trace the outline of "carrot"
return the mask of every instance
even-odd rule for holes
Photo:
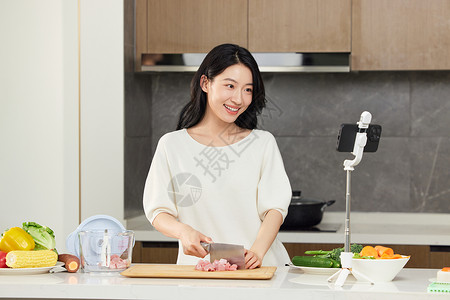
[[[442,271],[445,272],[450,272],[450,267],[446,267],[442,268]]]
[[[403,258],[403,256],[399,254],[395,254],[390,258],[395,259]]]
[[[394,253],[393,249],[386,247],[378,245],[374,248],[377,252],[379,257],[382,258],[391,258],[394,254]]]
[[[80,261],[78,257],[74,255],[68,254],[59,254],[58,257],[58,261],[64,262],[66,268],[68,272],[72,273],[78,271],[80,265]]]
[[[378,252],[376,251],[374,247],[370,246],[365,246],[360,253],[360,256],[365,256],[370,257],[379,258]]]

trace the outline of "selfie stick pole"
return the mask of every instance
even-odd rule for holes
[[[343,164],[347,175],[346,190],[346,208],[345,231],[345,235],[344,252],[340,254],[342,269],[327,279],[329,283],[337,276],[335,284],[337,286],[342,286],[351,272],[356,273],[352,268],[352,262],[353,254],[350,249],[350,218],[351,188],[351,171],[353,171],[355,166],[359,164],[361,160],[367,140],[367,136],[366,132],[371,121],[372,116],[369,112],[365,111],[361,114],[360,120],[357,124],[359,129],[356,135],[355,142],[352,154],[355,156],[353,160],[345,160]],[[361,273],[357,273],[357,275],[363,277],[373,285],[373,281],[368,278]]]

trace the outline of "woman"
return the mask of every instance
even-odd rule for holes
[[[265,94],[263,82],[256,62],[248,50],[233,44],[224,44],[216,47],[208,53],[191,81],[191,100],[182,110],[176,131],[164,135],[159,142],[150,169],[144,191],[144,209],[147,217],[154,227],[164,235],[179,239],[178,264],[196,264],[199,258],[207,255],[200,242],[214,242],[240,244],[245,246],[245,267],[251,269],[264,265],[282,266],[290,260],[282,243],[275,238],[287,212],[291,196],[291,189],[275,139],[269,132],[255,129],[257,125],[257,116],[265,106]]]

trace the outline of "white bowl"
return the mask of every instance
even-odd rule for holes
[[[393,280],[406,264],[409,260],[410,256],[404,256],[403,258],[395,259],[360,259],[352,258],[352,273],[358,281],[366,281],[368,280],[362,276],[366,277],[375,283],[380,282],[388,282]]]

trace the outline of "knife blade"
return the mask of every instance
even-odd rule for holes
[[[202,247],[210,254],[210,261],[211,263],[216,260],[225,259],[231,264],[236,264],[238,267],[238,269],[245,269],[245,250],[243,245],[239,245],[222,243],[210,243],[212,244],[205,243],[201,243]]]

